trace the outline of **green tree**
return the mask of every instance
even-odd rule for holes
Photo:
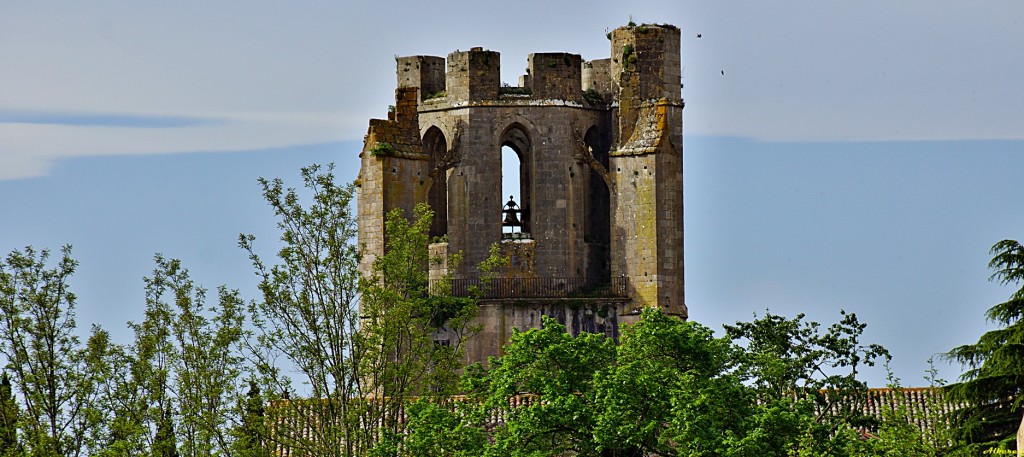
[[[758,405],[757,420],[772,430],[773,444],[765,444],[767,448],[780,449],[788,448],[804,449],[809,453],[836,453],[843,437],[837,433],[843,427],[872,427],[878,424],[863,413],[867,394],[867,385],[858,376],[862,367],[875,365],[879,359],[887,362],[891,357],[885,348],[876,344],[865,344],[860,341],[866,324],[859,321],[855,314],[841,311],[841,319],[823,331],[817,322],[805,322],[803,313],[791,319],[769,313],[762,318],[725,326],[728,336],[737,341],[747,342],[738,356],[738,374],[754,388]]]
[[[18,406],[13,395],[12,385],[5,370],[0,375],[0,457],[11,457],[18,454],[19,446],[17,439],[17,424],[19,416]]]
[[[470,322],[476,313],[475,300],[430,292],[428,276],[429,256],[429,230],[433,214],[426,205],[417,205],[411,220],[397,210],[388,214],[385,223],[386,250],[375,258],[372,270],[361,282],[361,330],[356,341],[357,350],[362,356],[359,364],[361,388],[379,399],[369,413],[370,422],[396,435],[401,433],[405,405],[413,396],[428,395],[444,398],[455,393],[461,368],[461,357]]]
[[[13,378],[23,412],[20,426],[24,449],[34,455],[78,456],[88,453],[95,445],[93,438],[100,427],[99,416],[93,408],[97,393],[97,378],[86,368],[90,357],[75,333],[75,296],[67,283],[78,265],[71,257],[71,247],[65,246],[58,264],[49,266],[49,250],[38,252],[29,247],[11,252],[0,264],[0,352],[6,360],[6,368]]]
[[[175,305],[174,318],[171,327],[178,355],[174,369],[175,401],[180,417],[181,453],[187,456],[202,456],[229,452],[231,439],[228,429],[238,420],[237,400],[242,396],[237,387],[241,378],[243,359],[237,349],[243,336],[244,304],[237,291],[221,286],[218,290],[216,306],[206,306],[206,290],[193,284],[186,269],[182,267],[180,261],[156,256],[157,266],[149,288],[163,286],[172,291]]]
[[[264,197],[277,215],[283,245],[277,254],[277,264],[268,266],[255,251],[253,236],[240,236],[240,246],[248,252],[260,281],[261,297],[249,306],[256,331],[247,348],[259,373],[271,404],[267,414],[286,418],[275,423],[266,436],[271,446],[282,446],[313,455],[366,455],[372,452],[389,453],[403,432],[403,406],[412,396],[428,394],[446,396],[453,392],[458,381],[459,359],[475,306],[471,300],[429,294],[428,231],[432,214],[423,204],[410,216],[394,211],[385,219],[385,250],[373,262],[373,272],[361,279],[359,271],[360,251],[356,245],[356,216],[353,210],[354,187],[336,185],[331,167],[313,166],[302,169],[304,192],[312,197],[305,207],[297,189],[285,188],[282,180],[260,180]],[[280,362],[290,363],[308,385],[310,399],[298,399]],[[296,399],[279,402],[285,394]]]
[[[753,394],[733,372],[735,348],[728,338],[715,338],[711,330],[699,324],[668,316],[655,309],[646,309],[640,321],[626,329],[617,348],[617,364],[597,374],[598,402],[601,408],[595,435],[607,455],[655,454],[665,456],[765,455],[764,449],[752,449],[751,453],[743,454],[741,440],[747,434],[748,420],[754,409]]]
[[[284,418],[267,436],[271,446],[285,446],[314,455],[358,455],[365,440],[358,419],[361,402],[346,400],[365,398],[357,371],[361,353],[354,343],[359,331],[359,316],[357,308],[359,250],[355,244],[356,218],[353,208],[354,187],[335,184],[332,166],[302,168],[303,185],[313,201],[306,207],[295,188],[285,188],[282,179],[259,179],[264,197],[278,218],[282,246],[277,253],[278,264],[268,266],[256,252],[253,235],[240,235],[239,244],[249,255],[260,282],[261,297],[250,304],[250,313],[257,334],[245,344],[250,358],[261,377],[266,397],[271,400],[297,396],[285,371],[296,369],[308,386],[310,396],[324,401],[278,401],[268,413]],[[318,425],[310,429],[304,417],[316,421]],[[292,366],[281,366],[282,360]]]
[[[102,417],[101,422],[105,425],[96,433],[97,449],[93,455],[102,456],[111,456],[142,455],[147,451],[150,438],[146,420],[146,409],[142,400],[143,393],[134,378],[135,363],[131,356],[132,347],[113,343],[107,332],[95,327],[93,333],[88,342],[90,353],[95,355],[87,368],[101,381],[98,385],[99,394],[94,408]]]
[[[136,337],[130,345],[121,345],[111,342],[106,332],[95,328],[87,346],[89,350],[87,369],[101,380],[97,385],[98,394],[93,408],[103,425],[96,433],[97,449],[91,454],[106,456],[139,455],[230,455],[233,439],[230,431],[239,420],[238,381],[243,371],[243,361],[238,346],[242,336],[243,304],[236,291],[219,288],[217,304],[208,306],[206,302],[206,290],[194,283],[180,261],[157,255],[151,276],[145,278],[146,305],[142,322],[128,322]]]
[[[615,343],[603,335],[583,332],[574,337],[566,332],[566,327],[550,317],[542,316],[542,328],[514,332],[502,358],[490,358],[488,370],[472,369],[466,383],[473,386],[485,397],[483,417],[496,414],[505,420],[493,433],[493,444],[486,455],[503,456],[531,456],[596,455],[599,446],[592,435],[599,419],[594,377],[598,371],[609,368],[615,361]]]
[[[869,365],[887,354],[882,347],[860,343],[864,325],[850,314],[822,332],[817,324],[773,315],[751,322],[736,324],[726,336],[716,338],[708,328],[648,308],[637,323],[624,328],[619,346],[599,334],[568,335],[564,326],[545,315],[542,328],[514,333],[502,357],[490,359],[488,368],[478,364],[466,368],[463,380],[467,404],[478,406],[473,412],[459,407],[419,407],[407,430],[424,456],[443,450],[472,448],[450,434],[457,429],[466,437],[486,436],[483,456],[589,455],[594,456],[690,455],[697,456],[864,456],[879,452],[891,455],[932,455],[923,450],[934,447],[895,410],[882,424],[879,440],[864,444],[857,430],[861,418],[853,410],[865,401],[865,386],[857,377],[858,366]],[[746,340],[746,346],[736,345],[733,338]],[[833,408],[831,413],[818,408]]]
[[[983,334],[976,343],[957,347],[945,354],[945,358],[962,364],[966,369],[958,383],[949,386],[948,393],[953,400],[963,402],[968,405],[953,416],[959,430],[958,437],[962,442],[958,450],[968,453],[978,454],[989,448],[1016,449],[1016,432],[1021,420],[1024,398],[1021,391],[1024,383],[1024,285],[1024,247],[1016,240],[1003,240],[992,246],[990,253],[993,257],[988,266],[994,271],[990,279],[1002,285],[1021,285],[1005,302],[994,305],[986,313],[987,319],[1003,327]]]
[[[176,437],[173,433],[173,416],[171,410],[173,399],[173,385],[174,367],[180,354],[174,344],[172,333],[174,314],[172,307],[163,297],[166,291],[162,279],[145,278],[146,286],[146,305],[142,322],[128,322],[129,327],[134,331],[135,339],[129,356],[132,369],[132,378],[126,381],[132,383],[126,388],[139,390],[138,403],[133,405],[136,410],[134,415],[146,425],[146,441],[151,441],[151,451],[158,455],[169,455],[170,448],[177,449]],[[162,276],[157,266],[157,277]]]
[[[786,455],[786,450],[774,454],[763,447],[772,429],[756,422],[755,392],[743,384],[734,369],[737,349],[728,338],[715,338],[708,328],[649,309],[644,311],[639,322],[625,329],[619,345],[599,334],[581,333],[575,337],[566,333],[565,327],[545,315],[542,328],[515,333],[502,358],[492,358],[488,370],[480,366],[471,367],[463,380],[471,400],[483,405],[475,415],[463,413],[456,417],[486,431],[492,417],[502,417],[502,423],[490,433],[486,456],[591,455],[595,456],[686,455]]]
[[[232,432],[234,436],[233,449],[233,454],[242,457],[269,457],[267,446],[266,408],[259,386],[255,380],[249,380],[249,387],[244,399],[240,400],[241,419],[239,425]]]
[[[237,387],[242,374],[243,359],[238,351],[243,334],[244,305],[237,291],[219,288],[217,302],[212,307],[206,304],[206,289],[195,284],[179,260],[156,255],[154,259],[156,265],[150,277],[145,278],[147,303],[144,322],[131,325],[136,332],[136,341],[129,354],[133,377],[126,389],[140,389],[135,414],[144,418],[155,431],[153,451],[168,455],[201,456],[230,453],[232,439],[229,430],[239,419],[238,400],[241,395]]]
[[[471,411],[473,405],[468,403],[434,402],[429,398],[423,397],[413,402],[406,407],[407,425],[401,455],[410,457],[419,456],[450,457],[477,457],[483,455],[487,440],[484,429],[478,426]]]
[[[177,438],[174,427],[174,421],[170,407],[161,412],[157,421],[156,432],[153,441],[151,454],[155,457],[179,457],[178,453]]]

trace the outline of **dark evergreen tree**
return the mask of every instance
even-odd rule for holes
[[[157,428],[152,447],[152,455],[155,457],[179,457],[177,450],[177,441],[174,429],[174,423],[169,408],[164,410],[157,425]]]
[[[250,380],[247,393],[240,408],[241,412],[241,422],[233,433],[235,440],[233,445],[236,455],[244,457],[265,457],[269,455],[266,445],[266,424],[264,399],[258,386],[254,380]]]
[[[0,376],[0,457],[6,457],[16,455],[18,450],[17,433],[18,406],[14,399],[11,382],[6,372],[3,372]]]
[[[946,354],[946,358],[961,363],[966,369],[959,383],[949,386],[949,393],[954,400],[964,402],[969,406],[957,412],[954,417],[965,452],[978,455],[985,449],[996,447],[1015,449],[1016,431],[1021,421],[1024,383],[1024,283],[1024,247],[1016,240],[1003,240],[994,245],[990,252],[993,256],[988,267],[994,271],[990,279],[1004,285],[1021,285],[1007,301],[991,307],[986,313],[987,319],[1003,327],[983,334],[976,343],[955,348]]]

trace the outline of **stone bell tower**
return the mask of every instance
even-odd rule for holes
[[[539,326],[541,315],[552,315],[573,331],[602,332],[617,339],[620,323],[633,321],[642,307],[659,307],[668,313],[686,317],[683,281],[682,117],[680,82],[680,32],[670,24],[620,27],[610,33],[611,57],[587,62],[571,53],[536,53],[528,56],[526,72],[515,86],[500,83],[500,54],[480,47],[447,55],[398,57],[396,107],[387,120],[371,120],[361,157],[359,205],[359,237],[366,250],[362,267],[367,272],[374,257],[382,251],[384,215],[398,207],[410,215],[415,204],[428,203],[435,212],[430,253],[442,257],[460,252],[464,261],[451,272],[444,263],[430,267],[433,279],[447,273],[454,277],[453,293],[463,293],[481,280],[475,266],[488,256],[492,245],[497,245],[509,264],[491,283],[477,318],[484,328],[469,345],[467,358],[478,361],[499,353],[513,329]],[[518,155],[520,195],[515,207],[507,207],[501,191],[503,146]],[[514,225],[513,234],[502,230]]]

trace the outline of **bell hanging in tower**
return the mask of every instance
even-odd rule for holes
[[[503,216],[502,227],[512,227],[514,232],[514,227],[519,227],[521,233],[522,229],[522,223],[518,216],[521,211],[518,205],[514,201],[513,196],[510,196],[509,202],[505,204],[502,210]]]

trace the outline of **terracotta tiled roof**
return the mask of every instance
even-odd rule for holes
[[[863,408],[863,414],[881,419],[889,412],[899,408],[904,408],[907,419],[919,428],[922,432],[933,428],[941,421],[945,421],[951,412],[963,407],[964,405],[950,401],[946,396],[942,388],[924,387],[926,388],[876,388],[868,389]]]
[[[918,427],[923,432],[930,429],[946,419],[947,415],[963,406],[948,400],[941,388],[870,388],[862,395],[854,395],[837,404],[830,405],[837,411],[851,407],[858,409],[866,416],[881,420],[892,411],[902,407],[908,421]],[[268,410],[270,435],[288,434],[300,441],[307,440],[316,441],[322,438],[316,429],[322,425],[320,418],[338,400],[281,400],[270,403]],[[524,394],[509,399],[510,408],[527,407],[541,400],[538,395]],[[272,446],[272,454],[284,457],[289,457],[296,453],[286,442],[277,441]],[[489,430],[504,423],[503,413],[495,410],[482,426]],[[858,431],[864,439],[875,438],[874,430],[861,427]],[[1024,421],[1018,434],[1018,441],[1024,440]],[[469,401],[466,397],[457,396],[453,399],[457,403]],[[821,391],[828,397],[829,391]],[[404,409],[398,414],[404,417]],[[399,418],[399,422],[404,422],[404,418]],[[818,414],[823,414],[819,408]]]

